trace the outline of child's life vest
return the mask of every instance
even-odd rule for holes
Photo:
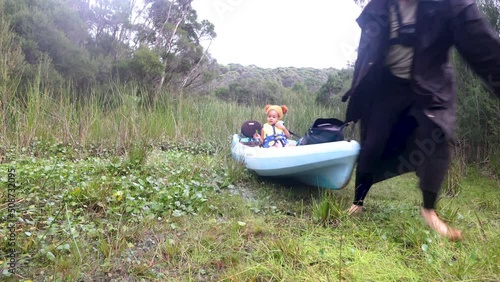
[[[283,147],[287,146],[288,141],[284,132],[284,131],[274,126],[267,123],[263,125],[263,130],[264,134],[262,147],[267,148],[272,147],[276,145],[276,142],[280,142]]]

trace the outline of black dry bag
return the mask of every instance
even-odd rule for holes
[[[306,145],[324,143],[329,142],[344,141],[344,130],[348,123],[345,123],[337,119],[333,118],[320,118],[316,119],[312,126],[308,129],[307,133],[299,140],[298,145]]]

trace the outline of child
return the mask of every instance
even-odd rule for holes
[[[284,125],[283,121],[281,120],[286,113],[288,112],[288,108],[284,105],[279,106],[277,105],[266,105],[264,109],[267,117],[267,122],[263,126],[260,134],[256,132],[253,137],[260,140],[262,147],[266,148],[271,147],[285,147],[288,143],[287,138],[290,138],[290,133]]]

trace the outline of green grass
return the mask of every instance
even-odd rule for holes
[[[351,218],[346,213],[353,189],[352,185],[340,191],[326,191],[255,176],[233,161],[225,150],[219,153],[197,151],[198,146],[180,143],[166,151],[139,145],[122,157],[96,156],[92,150],[75,152],[74,148],[56,144],[24,153],[9,153],[10,161],[1,165],[3,192],[7,181],[7,168],[15,167],[18,190],[16,242],[18,250],[17,278],[40,281],[107,280],[136,281],[142,279],[149,281],[495,281],[499,279],[500,234],[498,181],[481,175],[480,171],[471,169],[463,180],[461,193],[452,198],[442,197],[439,202],[439,213],[453,225],[463,230],[465,239],[456,243],[447,241],[428,229],[419,215],[420,193],[416,187],[416,176],[406,175],[376,185],[368,195],[367,212]],[[2,223],[2,239],[7,237],[6,223]],[[6,216],[6,205],[2,204],[2,217]],[[1,264],[5,271],[7,261],[3,257]]]
[[[34,85],[24,100],[13,97],[4,101],[0,133],[0,218],[0,280],[17,281],[373,281],[500,281],[500,230],[499,183],[497,175],[484,168],[456,167],[438,204],[440,216],[463,231],[464,241],[452,243],[438,236],[426,227],[419,214],[420,198],[416,177],[409,174],[375,185],[368,196],[365,213],[354,217],[347,216],[353,191],[352,183],[341,191],[329,191],[257,177],[232,159],[229,150],[230,136],[239,131],[243,121],[251,119],[264,120],[263,105],[247,106],[225,103],[206,96],[194,101],[191,97],[167,96],[149,108],[144,106],[140,96],[127,95],[138,91],[117,85],[110,94],[113,103],[104,102],[97,91],[82,104],[72,103],[70,90],[57,97]],[[289,129],[301,135],[317,117],[343,117],[343,105],[327,108],[316,105],[311,97],[285,93],[283,102],[291,111],[285,118]],[[9,240],[15,238],[17,275],[8,275]],[[16,180],[15,210],[9,212],[7,187],[9,178]],[[9,230],[7,224],[16,222],[15,229]]]

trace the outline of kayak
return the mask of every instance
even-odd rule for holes
[[[277,148],[264,148],[256,146],[250,146],[240,143],[240,134],[234,134],[231,143],[231,155],[236,161],[241,162],[250,170],[254,171],[257,175],[273,177],[286,177],[295,179],[305,184],[321,188],[330,189],[341,189],[347,185],[351,177],[360,149],[359,143],[353,140],[349,141],[341,141],[316,144],[292,146]]]

